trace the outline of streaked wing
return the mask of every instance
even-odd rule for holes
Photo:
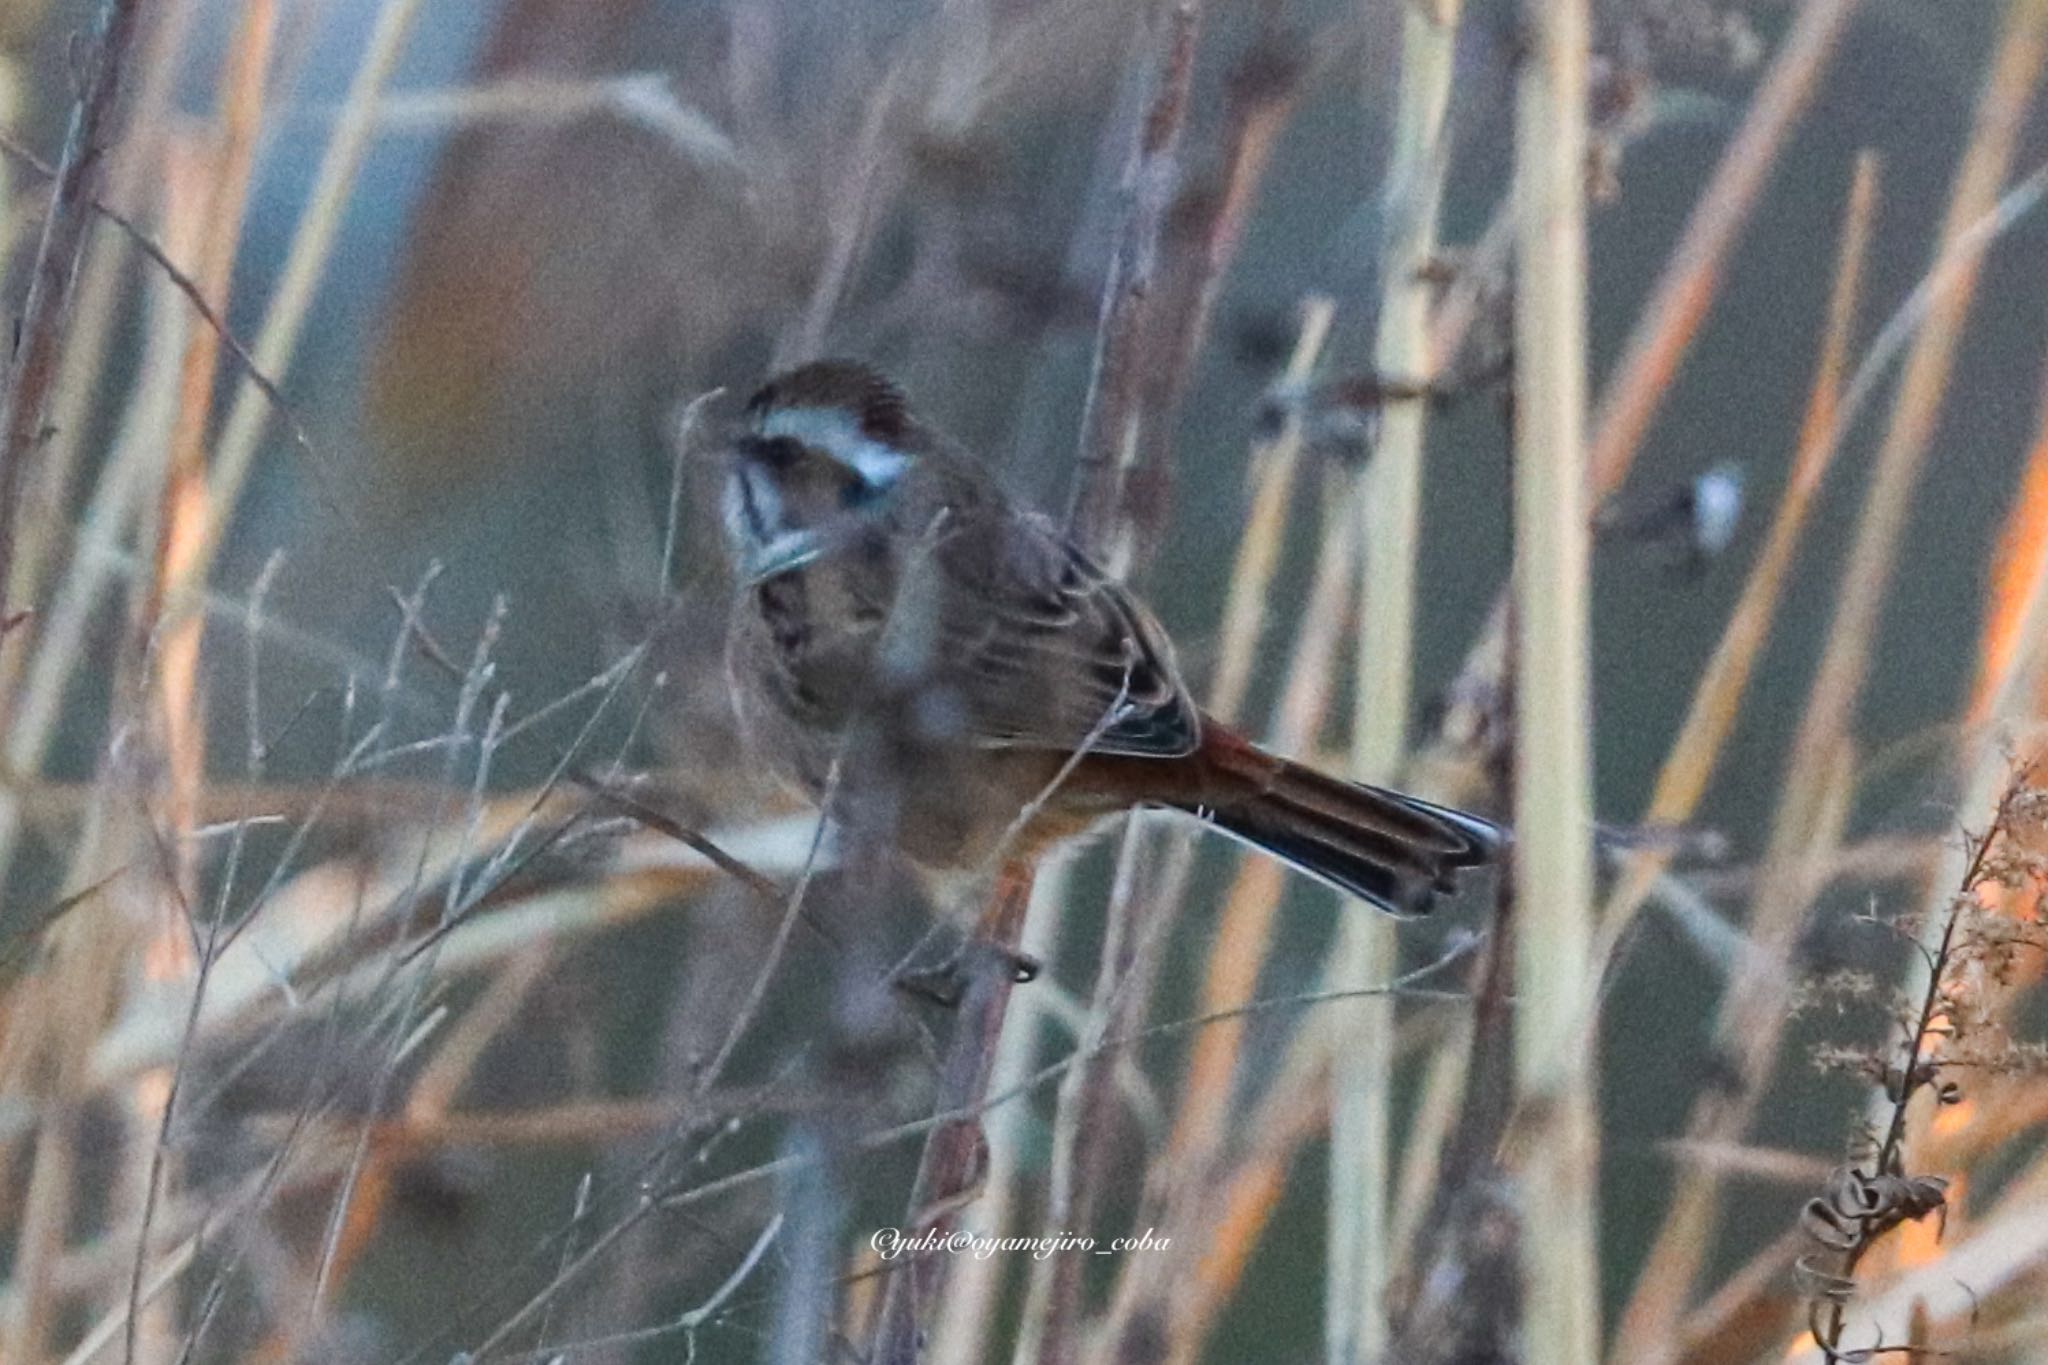
[[[959,518],[942,532],[930,552],[941,582],[938,642],[945,672],[957,679],[975,742],[993,746],[1071,750],[1085,743],[1094,751],[1137,756],[1171,757],[1191,752],[1199,741],[1199,713],[1179,676],[1168,639],[1147,610],[1039,515],[994,508]]]

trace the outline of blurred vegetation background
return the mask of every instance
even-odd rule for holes
[[[1135,571],[1205,699],[1235,656],[1250,669],[1227,711],[1339,766],[1364,660],[1354,558],[1372,553],[1376,434],[1397,408],[1428,412],[1407,711],[1390,773],[1506,818],[1503,677],[1472,658],[1511,565],[1508,204],[1527,27],[1508,0],[1278,0],[1195,7],[1050,0],[157,0],[142,4],[95,193],[179,267],[176,280],[103,216],[90,231],[46,426],[28,456],[0,656],[7,993],[0,1029],[0,1359],[299,1360],[866,1358],[893,1271],[867,1254],[866,1233],[906,1221],[921,1132],[867,1141],[932,1113],[954,1024],[901,1003],[885,1022],[850,1020],[848,979],[874,980],[928,923],[907,883],[883,925],[819,869],[806,929],[673,836],[700,830],[779,886],[810,880],[811,824],[739,754],[719,663],[726,594],[707,441],[677,443],[683,405],[715,390],[713,427],[773,364],[816,353],[870,360],[1041,507],[1065,506],[1114,258],[1134,232],[1127,176],[1177,15],[1194,53],[1163,191],[1146,435],[1163,455],[1126,489]],[[1593,8],[1587,351],[1598,500],[1591,594],[1594,786],[1603,879],[1656,875],[1600,980],[1599,1300],[1615,1361],[1787,1359],[1817,1297],[1799,1213],[1849,1151],[1885,1048],[1908,936],[1949,905],[1955,830],[1989,825],[1988,770],[2031,752],[2048,296],[2042,7],[2034,0],[1600,0]],[[989,1169],[969,1227],[1111,1236],[1155,1226],[1179,1248],[1047,1271],[1023,1252],[954,1263],[924,1315],[928,1359],[1511,1360],[1423,1322],[1429,1266],[1456,1268],[1474,1315],[1514,1335],[1477,1252],[1438,1246],[1490,1225],[1439,1183],[1438,1146],[1487,1127],[1468,1006],[1429,998],[1387,1014],[1385,1246],[1359,1271],[1333,1263],[1327,1147],[1333,1002],[1277,1009],[1090,1054],[988,1115]],[[1250,873],[1211,839],[1121,997],[1102,992],[1115,839],[1040,882],[1024,943],[1050,970],[1013,997],[994,1094],[1074,1049],[1236,1004],[1214,993],[1233,969],[1258,999],[1324,989],[1352,906]],[[1438,348],[1429,374],[1387,372],[1388,254],[1416,182],[1394,177],[1419,16],[1449,46],[1438,227],[1425,270]],[[2038,1214],[2038,1077],[1988,1065],[1976,1136],[1917,1148],[1951,1183],[1947,1255]],[[51,164],[93,68],[100,4],[17,0],[0,10],[0,129]],[[1873,1321],[1982,1360],[2044,1360],[2040,1248],[1999,1241],[1963,1273],[1975,1305],[1868,1290]],[[1479,886],[1436,920],[1400,927],[1379,979],[1440,963],[1428,985],[1480,995],[1501,907]],[[1721,743],[1672,757],[1731,618],[1768,631]],[[1872,524],[1899,514],[1864,668],[1829,683],[1822,663]],[[18,315],[51,201],[48,176],[19,154],[0,173],[0,249]],[[1844,390],[1861,402],[1771,573],[1757,567],[1796,466]],[[1870,977],[1797,1020],[1756,1070],[1731,1040],[1850,970]],[[1824,773],[1796,771],[1815,698],[1843,710]],[[1644,819],[1674,763],[1704,784],[1696,810]],[[1681,1175],[1705,1169],[1715,1216],[1671,1231]],[[179,287],[203,296],[283,396],[273,402]],[[1928,1248],[1860,1268],[1873,1287],[1932,1273]],[[1918,423],[1902,482],[1872,484],[1882,451]],[[1241,961],[1225,922],[1283,903]],[[1049,1201],[1078,1188],[1091,1226],[1062,1225]],[[1228,1030],[1233,1051],[1205,1072],[1195,1038]],[[1744,927],[1766,897],[1791,903],[1754,941]],[[1740,496],[1726,543],[1701,500]],[[1695,234],[1718,216],[1734,231],[1708,261]]]

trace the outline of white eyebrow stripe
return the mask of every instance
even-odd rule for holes
[[[886,487],[893,483],[911,458],[905,453],[865,435],[846,412],[827,408],[789,408],[768,413],[762,424],[763,436],[795,439],[814,447],[855,470],[871,486]]]

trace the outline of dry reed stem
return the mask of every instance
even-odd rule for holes
[[[204,442],[220,340],[212,328],[193,328],[182,359],[179,418],[172,435],[159,501],[156,570],[144,593],[136,627],[144,639],[154,638],[151,707],[142,727],[163,759],[163,778],[157,793],[138,792],[148,807],[151,841],[170,841],[162,874],[185,913],[163,913],[154,934],[141,946],[141,979],[150,986],[185,980],[198,971],[190,910],[199,901],[199,845],[191,837],[205,771],[204,700],[200,667],[203,616],[189,615],[158,636],[159,611],[171,584],[180,581],[203,534],[207,514]],[[218,144],[195,175],[172,179],[169,215],[191,214],[202,248],[190,277],[215,316],[224,316],[255,150],[277,14],[269,0],[253,0],[244,7],[218,86]],[[140,1198],[126,1350],[128,1358],[169,1359],[171,1332],[164,1312],[140,1313],[140,1298],[156,1207],[178,1175],[168,1148],[179,1070],[144,1072],[130,1089],[127,1117],[129,1176],[122,1184]],[[137,862],[150,857],[149,848],[136,849]],[[192,1020],[201,1003],[195,986]]]
[[[1377,1360],[1387,1342],[1393,1009],[1390,1001],[1372,1000],[1330,1012],[1324,1021],[1332,1046],[1329,1222],[1324,1322],[1324,1356],[1334,1362]],[[1371,462],[1357,479],[1357,511],[1363,536],[1356,688],[1349,769],[1354,779],[1383,785],[1396,781],[1405,755],[1410,713],[1427,403],[1409,400],[1385,406]],[[1459,0],[1440,0],[1405,6],[1393,145],[1382,194],[1387,224],[1373,370],[1382,380],[1428,384],[1439,378],[1428,346],[1433,287],[1426,274],[1437,250],[1437,220],[1449,158],[1445,133],[1461,8]],[[1337,985],[1386,979],[1397,959],[1393,920],[1347,907],[1324,979]]]
[[[1284,881],[1273,860],[1255,857],[1241,860],[1210,950],[1201,998],[1204,1008],[1223,1008],[1248,999],[1270,938],[1270,925]],[[1196,1044],[1188,1061],[1180,1109],[1169,1145],[1176,1166],[1190,1153],[1211,1150],[1227,1107],[1238,1060],[1241,1030],[1227,1027],[1207,1032]],[[1305,612],[1274,728],[1274,741],[1283,748],[1297,748],[1310,736],[1330,684],[1308,675],[1312,618]],[[1341,614],[1337,574],[1348,571],[1349,552],[1326,538],[1318,558],[1318,587],[1311,587],[1311,598],[1334,612],[1324,620],[1325,628]],[[1262,543],[1270,533],[1277,543],[1281,522],[1254,524],[1241,546],[1240,567],[1256,573],[1266,552]],[[1300,427],[1292,423],[1274,449],[1269,472],[1277,484],[1299,454]],[[1350,534],[1330,516],[1334,506],[1326,499],[1324,534],[1350,542]],[[1307,346],[1322,339],[1306,326],[1294,368],[1312,365]]]
[[[1589,602],[1589,514],[1585,420],[1586,354],[1585,158],[1589,12],[1584,0],[1526,0],[1520,13],[1530,45],[1518,73],[1515,124],[1517,259],[1514,329],[1515,727],[1515,1069],[1522,1130],[1511,1162],[1520,1188],[1525,1360],[1537,1365],[1592,1361],[1599,1348],[1597,1192],[1598,1139],[1591,1058],[1582,1038],[1597,993],[1590,952],[1593,879]]]
[[[1049,1235],[1094,1227],[1123,1101],[1114,1082],[1122,1059],[1104,1059],[1076,1067],[1063,1081],[1057,1097],[1050,1176],[1040,1224]],[[1148,852],[1161,846],[1160,841],[1142,836],[1137,827],[1143,818],[1134,811],[1121,840],[1089,1011],[1079,1039],[1089,1049],[1129,1027],[1148,1001],[1152,972],[1140,959],[1155,961],[1168,920],[1162,915],[1141,916],[1135,909]],[[1019,1361],[1068,1362],[1075,1357],[1081,1324],[1084,1257],[1058,1255],[1034,1267],[1026,1303],[1027,1322],[1014,1354]]]
[[[1305,1046],[1290,1049],[1267,1103],[1262,1103],[1252,1122],[1242,1158],[1235,1163],[1227,1183],[1200,1211],[1202,1222],[1171,1235],[1188,1238],[1200,1250],[1166,1317],[1168,1365],[1196,1365],[1215,1323],[1235,1295],[1285,1192],[1288,1176],[1300,1147],[1321,1132],[1329,1101],[1327,1090],[1329,1059],[1325,1048]]]
[[[4,395],[0,395],[0,622],[8,616],[13,570],[16,516],[27,467],[38,452],[69,329],[72,295],[108,154],[118,135],[123,78],[140,26],[145,0],[106,0],[99,9],[82,88],[74,109],[31,273]]]
[[[1336,686],[1335,669],[1362,530],[1348,494],[1349,477],[1335,470],[1326,476],[1319,550],[1271,736],[1276,749],[1297,753],[1308,747]],[[1242,859],[1226,903],[1223,928],[1217,934],[1203,993],[1204,1008],[1223,1009],[1250,998],[1273,938],[1271,927],[1286,885],[1285,869],[1270,857]],[[1242,1030],[1228,1027],[1208,1033],[1189,1065],[1188,1090],[1206,1096],[1208,1104],[1225,1107],[1241,1060]],[[1192,1150],[1212,1150],[1226,1108],[1206,1109],[1194,1101],[1183,1111]],[[1326,983],[1331,990],[1356,983]]]
[[[110,456],[103,486],[117,486],[137,496],[150,468],[156,465],[176,410],[177,367],[173,360],[185,342],[185,313],[169,286],[161,283],[148,292],[141,367]],[[51,1037],[52,1014],[27,1003],[45,988],[35,978],[23,983],[18,1002],[9,1005],[10,1025],[0,1039],[0,1085],[13,1094],[35,1085],[27,1072]],[[68,667],[50,672],[48,709],[31,725],[31,708],[17,714],[7,736],[6,752],[12,771],[28,771],[41,762],[42,749],[53,729]],[[97,884],[107,870],[92,861],[97,827],[104,815],[105,791],[97,782],[79,785],[80,801],[67,887],[79,888]],[[24,808],[37,801],[35,790],[0,786],[0,846],[10,842]],[[81,545],[119,533],[107,524],[121,519],[96,503],[80,536]],[[47,630],[37,645],[35,667],[40,670],[50,646]],[[74,570],[66,589],[82,576]],[[5,864],[5,848],[0,847],[0,864]],[[73,621],[82,635],[84,621]]]
[[[2000,685],[2013,669],[2014,659],[2029,639],[2022,625],[2041,564],[2048,559],[2048,441],[2037,440],[2031,451],[1993,560],[1985,623],[1980,636],[1979,662],[1971,696],[1965,708],[1965,725],[1976,730],[1994,722]]]
[[[1385,783],[1396,778],[1403,755],[1413,688],[1411,669],[1427,404],[1410,401],[1389,403],[1381,414],[1378,438],[1360,491],[1359,510],[1368,521],[1360,603],[1359,682],[1352,727],[1352,768],[1358,780]],[[1402,69],[1392,157],[1382,194],[1388,226],[1373,369],[1382,379],[1427,385],[1437,378],[1427,329],[1434,287],[1425,274],[1436,252],[1438,208],[1449,161],[1444,136],[1460,10],[1459,0],[1407,6],[1403,22]]]
[[[1689,217],[1687,227],[1628,340],[1602,402],[1591,445],[1590,464],[1597,493],[1605,494],[1619,487],[1719,287],[1726,261],[1748,222],[1788,134],[1803,113],[1859,0],[1810,0],[1796,9],[1792,27],[1753,99],[1742,124]]]
[[[1691,821],[1736,721],[1752,671],[1771,630],[1806,520],[1841,442],[1831,438],[1855,322],[1877,186],[1878,162],[1867,152],[1859,157],[1848,197],[1820,353],[1788,483],[1767,536],[1714,651],[1696,686],[1688,712],[1661,768],[1642,825],[1677,828]],[[1669,847],[1650,847],[1630,856],[1601,910],[1597,960],[1604,962],[1673,855]]]
[[[252,169],[277,18],[272,0],[251,0],[244,7],[218,84],[217,145],[212,151],[209,180],[192,210],[206,226],[200,257],[188,274],[215,316],[224,316]],[[208,524],[204,442],[212,401],[221,338],[210,328],[193,328],[182,361],[179,417],[173,432],[157,515],[156,569],[140,613],[138,632],[146,639],[156,637],[162,606],[172,585],[186,580]],[[198,666],[204,618],[194,614],[183,618],[154,640],[157,738],[168,760],[167,824],[181,851],[180,880],[188,899],[197,893],[194,850],[186,836],[193,827],[204,770],[203,701]]]

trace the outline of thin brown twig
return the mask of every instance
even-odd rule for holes
[[[1149,35],[1156,46],[1151,88],[1132,146],[1125,187],[1127,204],[1117,248],[1105,285],[1094,360],[1081,423],[1081,440],[1066,520],[1069,533],[1083,548],[1121,574],[1128,569],[1128,556],[1117,552],[1116,543],[1125,532],[1125,487],[1131,465],[1146,449],[1140,433],[1145,420],[1143,374],[1153,335],[1152,299],[1173,192],[1178,182],[1180,145],[1186,120],[1201,13],[1200,0],[1158,0]]]
[[[178,266],[160,242],[131,217],[97,198],[90,203],[91,213],[119,231],[175,288],[234,361],[238,369],[283,422],[294,444],[304,454],[317,487],[326,459],[315,446],[296,409],[211,302],[197,280]],[[59,172],[11,134],[0,129],[0,151],[43,179],[54,179]],[[331,491],[320,485],[320,491],[332,501]]]

